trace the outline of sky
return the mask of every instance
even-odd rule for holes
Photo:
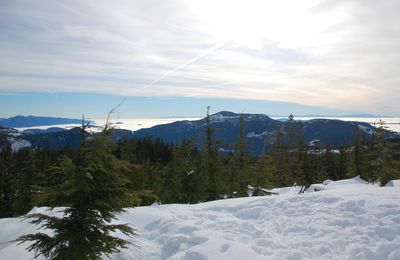
[[[400,116],[400,14],[400,0],[318,0],[290,1],[248,0],[244,1],[226,0],[185,1],[181,0],[112,1],[98,0],[77,1],[23,0],[0,0],[0,117],[24,114],[78,117],[85,112],[99,118],[126,97],[125,102],[119,109],[125,117],[187,116],[203,114],[207,105],[211,105],[213,109],[272,114],[330,114],[363,113]]]

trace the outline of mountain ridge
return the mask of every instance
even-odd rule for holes
[[[49,126],[53,125],[70,124],[80,124],[82,123],[82,119],[76,119],[57,117],[34,116],[31,115],[27,116],[18,115],[16,116],[5,119],[0,120],[0,125],[11,128],[26,127]],[[91,123],[91,121],[85,120],[85,123]]]
[[[228,111],[222,111],[217,113],[210,115],[211,126],[215,129],[214,138],[220,141],[233,149],[234,145],[239,137],[240,125],[240,116],[242,115],[244,120],[244,128],[246,141],[248,144],[248,150],[254,155],[259,155],[271,149],[272,145],[270,136],[278,130],[283,129],[287,123],[273,119],[265,114],[239,114]],[[313,120],[302,121],[305,141],[314,145],[329,146],[336,148],[343,144],[352,144],[357,131],[361,131],[367,140],[373,137],[371,135],[373,126],[364,122],[348,121],[344,121],[336,119],[311,119]],[[188,120],[178,121],[171,123],[159,125],[150,128],[140,129],[134,132],[133,136],[139,138],[159,138],[165,142],[172,143],[179,143],[185,140],[192,140],[198,147],[202,146],[205,140],[205,132],[206,118],[190,121]]]
[[[210,115],[211,125],[215,130],[214,135],[214,139],[222,142],[221,150],[229,151],[233,151],[239,137],[240,129],[240,117],[243,116],[244,122],[244,134],[248,152],[256,156],[258,156],[270,150],[273,144],[273,137],[277,130],[282,129],[285,139],[287,134],[285,128],[287,122],[276,120],[264,114],[239,114],[228,111],[223,111]],[[336,119],[314,119],[305,121],[294,121],[301,122],[304,135],[305,142],[311,146],[317,147],[324,147],[328,145],[332,148],[337,148],[344,144],[352,144],[357,132],[361,132],[368,141],[372,138],[373,128],[371,124],[363,122],[348,121],[344,121]],[[167,143],[178,144],[186,140],[191,140],[198,147],[202,147],[205,140],[206,118],[195,120],[181,120],[170,123],[157,125],[149,128],[145,128],[134,131],[116,128],[114,131],[115,135],[114,140],[118,141],[122,138],[136,138],[140,139],[147,138],[158,138]],[[22,132],[12,132],[11,136],[13,140],[25,140],[30,142],[32,148],[45,149],[61,149],[67,147],[75,148],[79,147],[80,133],[79,127],[74,129],[52,132],[27,130]],[[388,132],[394,140],[400,140],[400,134]]]

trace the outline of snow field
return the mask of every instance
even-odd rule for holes
[[[379,187],[365,183],[358,178],[333,182],[324,182],[322,191],[306,193],[298,196],[288,188],[274,190],[285,194],[274,196],[228,199],[193,205],[180,205],[176,204],[133,208],[120,215],[116,223],[130,223],[136,226],[138,235],[128,239],[134,244],[118,253],[113,255],[112,259],[184,259],[188,260],[213,259],[378,259],[400,259],[400,187],[395,185],[391,187]],[[35,230],[33,226],[16,218],[0,219],[0,259],[31,259],[34,254],[24,251],[25,245],[17,246],[11,243],[3,243]],[[45,211],[43,208],[36,211]]]

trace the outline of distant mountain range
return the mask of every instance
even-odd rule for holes
[[[355,122],[327,119],[314,119],[303,122],[305,141],[311,145],[319,145],[323,146],[327,145],[336,148],[345,143],[352,144],[357,131],[361,130],[367,139],[371,137],[373,128],[370,124],[362,122]],[[166,142],[177,143],[191,139],[197,146],[201,146],[205,140],[205,119],[193,121],[178,121],[173,123],[155,126],[147,129],[140,129],[134,133],[134,137],[141,138],[160,138]],[[254,155],[258,155],[271,148],[272,144],[268,137],[281,128],[284,127],[287,122],[275,120],[264,114],[243,114],[244,120],[244,130],[249,151]],[[215,139],[222,141],[226,146],[222,149],[232,150],[239,137],[240,125],[240,114],[236,114],[228,111],[223,111],[211,116],[211,125],[215,130]]]
[[[322,146],[329,145],[333,148],[337,148],[344,143],[348,144],[352,144],[357,131],[361,131],[367,139],[372,138],[373,128],[370,124],[362,122],[355,122],[327,119],[314,119],[302,122],[305,140],[310,146]],[[149,128],[143,129],[133,132],[129,130],[117,129],[114,130],[114,138],[116,141],[122,138],[159,138],[168,143],[180,143],[186,140],[192,140],[199,148],[204,144],[205,136],[206,118],[198,120],[190,121],[189,120],[177,121],[172,123],[159,125]],[[50,130],[27,130],[22,132],[18,132],[10,128],[2,127],[0,132],[6,133],[13,142],[19,144],[15,146],[17,148],[29,145],[34,148],[45,149],[59,149],[67,147],[75,148],[79,147],[80,137],[80,128],[75,128],[68,130],[56,128]],[[285,129],[286,122],[275,120],[264,114],[243,114],[244,122],[244,130],[248,151],[254,155],[259,155],[271,148],[272,144],[270,136],[279,129]],[[211,126],[215,129],[214,138],[222,143],[221,150],[232,151],[239,136],[241,115],[226,111],[223,111],[218,113],[211,115]],[[400,134],[389,131],[387,137],[400,140]],[[62,119],[56,122],[67,122]]]
[[[62,131],[48,132],[39,132],[28,130],[20,132],[12,128],[5,128],[0,125],[0,135],[6,135],[6,140],[10,143],[13,150],[18,150],[25,147],[30,147],[34,149],[42,149],[57,150],[65,148],[70,148],[74,149],[79,148],[80,143],[81,139],[81,128],[77,127],[68,130],[62,129]],[[118,129],[113,129],[113,138],[116,142],[124,138],[128,138],[129,139],[133,138],[132,131],[128,130]]]
[[[42,129],[30,128],[28,129],[23,131],[22,133],[28,134],[31,133],[35,134],[44,133],[61,132],[66,130],[65,128],[57,127],[50,127],[46,129]]]
[[[59,118],[52,117],[48,117],[26,116],[14,116],[16,117],[12,117],[5,119],[1,119],[0,121],[0,125],[4,127],[13,128],[26,127],[49,126],[53,125],[72,124],[80,124],[82,123],[82,119]],[[86,121],[87,124],[90,121]]]

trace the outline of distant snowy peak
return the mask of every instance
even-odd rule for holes
[[[264,114],[244,114],[244,120],[247,121],[277,121]]]
[[[244,114],[246,113],[241,114],[237,114],[232,112],[226,111],[222,111],[215,114],[211,115],[210,114],[210,118],[212,123],[221,122],[231,122],[238,123],[240,120],[240,118],[242,115],[245,122],[254,121],[274,121],[274,119],[273,119],[268,116],[264,114]]]
[[[212,115],[210,115],[210,119],[212,123],[220,122],[231,121],[238,121],[240,117],[241,116],[234,113],[225,111],[223,111]]]
[[[215,117],[213,116],[218,117],[238,117],[241,115],[230,111],[221,111],[217,113],[211,115],[211,117]]]

